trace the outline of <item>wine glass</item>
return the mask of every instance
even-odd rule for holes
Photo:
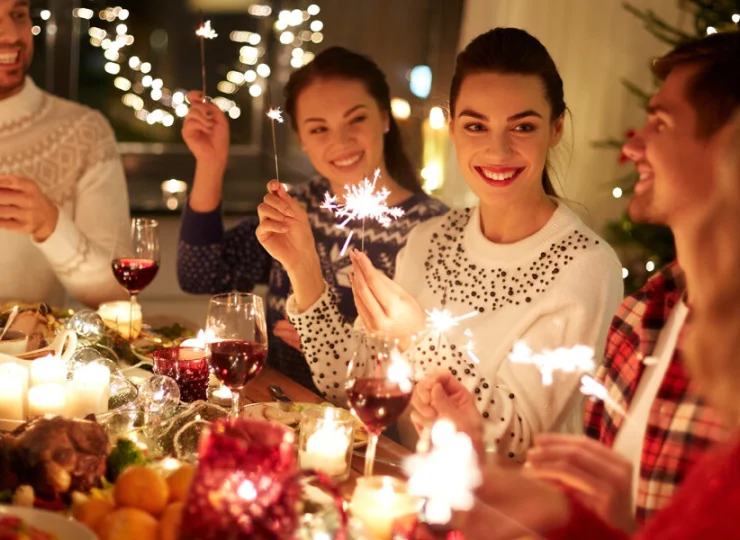
[[[114,275],[119,283],[126,289],[130,296],[130,309],[128,339],[133,342],[134,336],[134,308],[136,304],[137,295],[152,282],[158,272],[160,258],[158,222],[152,219],[142,218],[132,218],[131,223],[130,233],[126,238],[122,238],[117,241],[114,250],[111,264]]]
[[[412,367],[400,350],[399,343],[402,337],[380,332],[360,332],[357,337],[358,342],[348,367],[348,376],[345,386],[349,403],[353,412],[363,423],[369,434],[368,446],[366,451],[364,476],[371,476],[374,462],[378,439],[383,430],[397,422],[409,404],[414,387]]]
[[[230,417],[234,418],[238,417],[240,392],[243,387],[260,373],[264,365],[268,348],[267,327],[264,306],[262,298],[253,294],[235,292],[213,296],[210,301],[206,323],[206,332],[209,342],[207,346],[209,357],[209,363],[214,374],[223,384],[231,390],[232,404]]]

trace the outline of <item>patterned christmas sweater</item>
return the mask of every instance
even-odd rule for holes
[[[267,253],[256,239],[255,232],[259,222],[257,216],[250,216],[228,231],[224,230],[221,209],[206,213],[195,212],[186,205],[183,212],[178,251],[178,278],[180,286],[186,292],[198,294],[214,294],[236,290],[248,291],[258,284],[268,284],[267,313],[270,332],[268,363],[308,388],[315,389],[308,364],[303,355],[272,334],[272,329],[277,321],[285,318],[285,302],[291,291],[291,286],[285,269]],[[315,179],[293,189],[291,193],[306,210],[316,243],[324,278],[336,299],[339,312],[344,320],[351,324],[357,316],[348,275],[351,271],[350,257],[340,255],[350,231],[354,233],[349,247],[359,247],[363,235],[361,223],[352,221],[343,229],[337,229],[338,222],[329,211],[320,208],[325,194],[331,190],[327,179]],[[391,222],[387,228],[369,220],[365,223],[364,250],[375,266],[391,277],[395,274],[395,257],[404,245],[411,230],[419,223],[447,212],[447,206],[419,191],[397,206],[404,210],[404,216]]]
[[[454,210],[417,227],[398,256],[395,279],[426,311],[444,306],[455,317],[478,313],[441,335],[427,335],[409,355],[418,378],[435,369],[448,369],[473,394],[479,412],[486,421],[485,437],[504,455],[521,462],[537,433],[548,431],[582,432],[578,373],[556,373],[552,385],[543,384],[541,372],[531,364],[513,363],[507,358],[515,342],[522,340],[535,352],[582,344],[593,348],[598,362],[602,357],[609,323],[622,297],[621,266],[613,250],[561,202],[547,224],[535,234],[512,244],[495,244],[482,234],[479,209]],[[344,404],[345,363],[351,358],[354,341],[351,329],[340,317],[330,288],[305,312],[298,313],[292,296],[286,310],[299,332],[318,387],[330,402]]]

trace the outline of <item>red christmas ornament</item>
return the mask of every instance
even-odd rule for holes
[[[347,519],[342,507],[342,499],[335,487],[325,476],[306,471],[298,472],[294,449],[294,432],[284,426],[253,420],[241,420],[231,421],[223,419],[215,422],[209,431],[202,436],[199,448],[199,461],[185,508],[182,522],[181,537],[203,540],[230,539],[278,540],[292,537],[298,525],[298,505],[301,494],[301,481],[310,476],[318,476],[321,483],[334,490],[336,503],[345,525]]]

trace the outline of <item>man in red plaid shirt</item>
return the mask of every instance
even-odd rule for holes
[[[624,300],[613,320],[607,342],[604,362],[597,371],[596,379],[605,385],[610,399],[587,404],[585,432],[591,439],[562,435],[541,435],[528,459],[538,475],[557,479],[581,492],[584,502],[615,526],[629,531],[666,505],[692,465],[710,445],[726,436],[721,418],[698,397],[681,360],[681,336],[689,310],[681,268],[674,262],[652,277],[641,290]],[[685,214],[705,202],[715,180],[709,141],[740,104],[740,39],[737,33],[713,35],[689,44],[681,45],[653,64],[653,72],[665,82],[650,102],[647,124],[624,145],[624,154],[634,162],[640,177],[628,210],[633,220],[679,227]],[[679,258],[682,245],[676,245]]]

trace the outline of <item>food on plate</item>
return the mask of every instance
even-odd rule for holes
[[[28,485],[19,485],[16,489],[13,495],[12,500],[12,504],[16,506],[32,508],[34,504],[35,494],[32,486]]]
[[[0,489],[15,489],[20,485],[28,485],[33,488],[36,498],[55,502],[72,491],[88,491],[93,487],[100,486],[105,471],[106,461],[110,448],[108,436],[100,425],[92,421],[57,417],[37,417],[23,424],[11,433],[0,438]]]
[[[46,532],[34,527],[23,519],[13,516],[4,516],[0,518],[0,539],[5,540],[55,540],[56,536],[50,533]]]
[[[117,507],[130,507],[142,510],[154,516],[159,516],[164,511],[169,499],[169,488],[167,482],[158,472],[153,469],[141,466],[133,466],[128,468],[118,477],[114,489],[114,496]]]
[[[195,471],[194,465],[186,464],[176,470],[165,479],[169,488],[169,502],[183,502],[187,500],[188,493]]]
[[[96,531],[101,540],[157,540],[158,521],[153,516],[142,510],[135,508],[120,508],[105,516]]]
[[[167,506],[159,521],[159,540],[178,540],[180,537],[180,532],[182,520],[182,516],[185,504],[184,502],[174,502]]]
[[[107,460],[106,477],[108,481],[114,482],[126,468],[135,465],[144,465],[147,461],[142,451],[137,447],[135,443],[127,439],[118,439],[116,445],[108,456]]]
[[[31,351],[45,346],[52,341],[61,325],[58,320],[52,313],[52,309],[47,304],[27,304],[21,303],[9,302],[0,306],[0,327],[4,327],[6,321],[11,311],[15,305],[19,306],[20,310],[10,329],[23,332],[29,336],[29,340],[27,350]]]

